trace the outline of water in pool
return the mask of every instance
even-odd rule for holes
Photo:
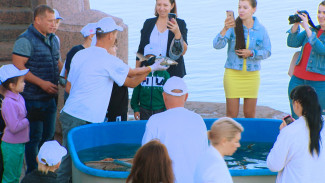
[[[78,152],[79,159],[83,162],[88,166],[95,168],[107,170],[120,171],[129,171],[128,163],[132,162],[132,158],[140,146],[139,144],[113,144],[111,145],[103,146],[92,148],[86,149]],[[269,152],[273,145],[273,143],[247,142],[242,142],[240,147],[233,156],[226,156],[225,159],[230,169],[266,169],[266,158]],[[117,161],[113,162],[114,158],[120,160],[127,162],[124,166],[123,162]],[[99,161],[105,159],[106,161],[100,162]],[[111,158],[113,159],[106,159]]]

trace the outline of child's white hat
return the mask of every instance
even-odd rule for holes
[[[12,64],[6,64],[8,65],[4,65],[0,67],[0,84],[1,84],[7,80],[14,77],[22,76],[28,73],[29,69],[21,70],[20,70],[17,68]]]
[[[52,166],[56,165],[61,161],[62,157],[66,155],[68,151],[55,140],[52,141],[48,141],[43,144],[40,149],[38,155],[38,161],[43,164],[48,166]]]
[[[159,56],[159,51],[158,48],[157,50],[158,46],[151,44],[147,44],[144,48],[144,56],[150,55]]]
[[[59,19],[63,20],[63,19],[60,15],[58,11],[59,10],[53,9],[55,13],[55,19]]]
[[[88,24],[84,26],[81,30],[82,31],[80,31],[83,36],[83,37],[87,37],[92,34],[95,34],[96,33],[97,23],[88,23]]]

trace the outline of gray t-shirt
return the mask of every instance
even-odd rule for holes
[[[32,46],[30,42],[27,38],[23,37],[16,40],[16,41],[13,48],[13,54],[14,54],[26,57],[30,57],[32,53]],[[49,34],[45,39],[46,44],[50,45],[50,43]],[[57,36],[58,42],[59,40]]]
[[[20,38],[17,40],[16,41],[13,48],[13,54],[15,54],[26,57],[30,57],[32,52],[32,46],[29,40],[28,39],[23,37],[24,38]]]

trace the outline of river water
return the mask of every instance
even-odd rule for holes
[[[184,56],[188,75],[185,77],[189,90],[189,101],[217,102],[225,102],[225,97],[223,87],[223,81],[224,65],[226,58],[226,48],[219,50],[215,50],[212,45],[213,38],[220,32],[223,27],[226,14],[225,10],[234,10],[236,18],[238,15],[237,10],[238,0],[206,0],[202,1],[186,0],[177,0],[178,17],[186,21],[188,30],[188,49],[186,55]],[[281,111],[289,113],[290,109],[287,96],[287,89],[290,78],[287,74],[288,69],[292,56],[297,49],[287,47],[286,42],[286,31],[291,27],[288,23],[288,16],[295,13],[298,10],[307,10],[315,24],[318,25],[317,16],[316,17],[319,0],[287,0],[283,1],[267,0],[259,0],[255,15],[268,31],[272,46],[272,54],[270,58],[262,61],[261,82],[257,106],[258,105],[268,106]],[[140,31],[146,18],[152,18],[154,13],[155,0],[90,0],[91,9],[96,9],[123,19],[129,30],[129,65],[134,68],[135,62],[135,53],[137,50],[140,38]],[[133,90],[129,90],[131,95]]]

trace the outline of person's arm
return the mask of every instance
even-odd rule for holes
[[[41,89],[50,94],[56,94],[58,91],[58,87],[52,83],[48,81],[43,80],[32,73],[30,72],[28,72],[25,76],[25,80],[40,87]],[[21,56],[14,54],[12,56],[12,61],[15,66],[19,69],[22,70],[27,69],[25,66],[26,62],[27,64],[28,58],[26,57]]]
[[[60,59],[58,62],[59,73],[60,73],[62,69],[64,64],[63,63]]]
[[[17,106],[12,103],[8,102],[4,102],[2,106],[2,112],[1,110],[2,116],[3,118],[6,123],[6,127],[8,128],[10,132],[14,134],[19,132],[29,126],[29,122],[27,118],[26,117],[22,119],[18,119],[18,115],[16,114],[17,110]]]
[[[140,118],[139,107],[140,109],[140,101],[139,94],[140,96],[141,85],[138,85],[138,86],[134,88],[132,95],[131,101],[130,102],[131,108],[132,108],[134,112],[134,116],[135,120],[139,120]]]
[[[301,14],[298,13],[297,15],[302,19],[302,22],[300,24],[305,30],[308,38],[311,37],[312,33],[311,29],[310,29],[308,21],[308,17],[305,13]]]
[[[270,170],[274,172],[278,172],[282,170],[286,165],[289,160],[289,157],[290,139],[289,135],[284,132],[284,129],[282,129],[279,134],[276,141],[273,146],[273,147],[267,157],[267,166]]]
[[[325,55],[325,45],[317,36],[317,35],[316,31],[312,31],[309,26],[308,21],[308,17],[307,15],[303,13],[302,15],[298,14],[298,16],[302,19],[301,26],[305,29],[307,37],[308,37],[308,41],[312,47],[315,52],[320,55]]]
[[[151,72],[149,71],[148,73],[138,74],[132,77],[127,76],[123,85],[124,86],[128,87],[133,88],[137,86],[144,80],[145,80],[146,76]]]
[[[181,40],[179,39],[183,38],[183,50],[182,55],[186,55],[185,54],[187,50],[187,34],[188,30],[187,30],[185,21],[183,21],[179,20],[179,25],[178,22],[173,18],[170,22],[169,20],[167,25],[170,31],[172,31],[174,34],[174,38],[177,40]]]
[[[266,30],[265,28],[264,31],[263,40],[256,40],[256,47],[250,50],[249,49],[245,49],[243,50],[247,50],[246,55],[243,55],[244,59],[245,58],[247,57],[250,60],[256,61],[257,60],[262,60],[267,58],[271,56],[271,44],[270,39]]]
[[[313,49],[313,52],[314,50],[317,54],[322,55],[324,56],[325,54],[325,45],[319,38],[318,39],[316,34],[317,33],[313,32],[311,37],[308,40],[311,45]]]
[[[287,46],[290,47],[296,48],[301,47],[306,37],[306,31],[299,33],[300,31],[300,26],[299,28],[300,23],[298,22],[296,23],[294,23],[291,29],[290,29],[286,32],[290,34],[288,35],[287,40]]]
[[[67,81],[65,89],[65,90],[69,95],[71,88],[71,82]]]
[[[141,68],[136,68],[132,69],[130,68],[127,76],[129,77],[133,77],[138,75],[149,74],[151,72],[151,68],[149,67],[139,67]]]
[[[17,68],[21,70],[26,69],[25,65],[32,54],[32,50],[33,50],[32,46],[30,42],[27,38],[19,38],[15,43],[13,49],[12,59],[13,63]],[[52,94],[57,93],[57,86],[48,81],[45,81],[40,78],[39,78],[32,73],[28,72],[25,77],[26,81],[27,81],[36,85],[40,87],[40,88],[48,93]]]
[[[230,38],[231,32],[231,28],[234,28],[235,26],[235,21],[232,19],[228,17],[227,17],[224,24],[224,27],[218,35],[214,38],[213,43],[213,47],[216,49],[221,49],[225,47],[227,43]]]
[[[223,38],[225,36],[227,31],[231,28],[234,28],[235,26],[235,20],[231,17],[227,17],[225,20],[224,24],[224,28],[221,30],[220,34]]]

